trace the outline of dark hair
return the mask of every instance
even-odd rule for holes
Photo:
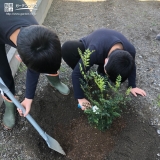
[[[108,75],[110,80],[114,82],[115,82],[117,77],[119,76],[117,75],[120,75],[122,79],[121,82],[124,82],[129,76],[129,75],[131,72],[134,66],[134,60],[130,53],[126,51],[118,49],[113,51],[112,51],[109,57],[109,59],[107,65],[105,67],[105,71],[106,71]]]
[[[54,73],[60,68],[61,60],[61,45],[58,37],[54,32],[47,28],[41,25],[32,25],[27,27],[21,28],[19,35],[18,33],[17,42],[17,49],[20,56],[25,65],[29,68],[37,72],[42,73]]]

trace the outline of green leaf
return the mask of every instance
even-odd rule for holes
[[[111,113],[114,115],[112,116],[118,117],[122,116],[118,113],[116,112]]]

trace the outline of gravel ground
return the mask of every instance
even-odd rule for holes
[[[133,106],[141,117],[148,121],[148,123],[157,129],[158,135],[160,127],[160,110],[154,103],[155,100],[160,92],[160,41],[155,40],[156,35],[160,32],[160,20],[159,22],[160,14],[159,10],[160,8],[160,3],[153,1],[148,2],[144,1],[143,2],[136,0],[113,0],[101,2],[83,2],[73,1],[53,0],[53,3],[43,24],[48,27],[51,28],[57,32],[62,43],[63,43],[67,40],[72,40],[77,39],[99,28],[105,27],[119,31],[125,35],[134,45],[137,51],[136,59],[137,67],[137,86],[145,90],[148,96],[144,97],[132,97],[131,106]],[[10,132],[2,130],[4,129],[0,125],[0,159],[5,160],[43,160],[36,154],[27,140],[32,138],[32,133],[27,137],[29,122],[23,118],[17,116],[17,126]],[[16,94],[18,99],[22,100],[24,96],[25,84],[25,69],[22,64],[15,78],[16,88],[17,93]],[[71,71],[63,61],[60,71],[60,78],[72,88],[70,73]],[[43,88],[48,83],[45,77],[41,75],[37,88],[36,95],[38,97],[45,97],[39,93],[43,93]],[[4,111],[3,105],[0,109],[1,118]],[[124,83],[124,88],[128,83]],[[157,160],[159,155],[157,152]],[[60,160],[64,158],[56,158]],[[25,139],[20,137],[25,136]]]
[[[54,0],[51,7],[45,20],[44,25],[51,28],[57,32],[62,43],[63,43],[67,40],[76,40],[88,34],[94,30],[104,27],[117,30],[125,35],[131,42],[135,46],[137,53],[136,57],[137,71],[137,86],[145,90],[147,94],[147,96],[143,98],[141,97],[133,97],[132,103],[133,103],[139,113],[145,118],[150,115],[152,125],[159,125],[160,119],[159,118],[160,109],[153,103],[160,92],[160,42],[155,39],[156,35],[160,32],[160,23],[159,19],[160,15],[159,8],[160,10],[160,2],[148,2],[144,1],[142,2],[135,0],[116,0],[101,2],[78,2],[78,0],[70,1]],[[66,67],[64,67],[66,71],[62,76],[66,76],[67,72],[69,78],[70,74],[70,70]],[[64,63],[62,67],[66,65]]]

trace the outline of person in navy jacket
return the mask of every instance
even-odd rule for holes
[[[103,75],[107,74],[110,80],[114,82],[115,82],[118,75],[121,75],[122,79],[122,83],[123,82],[127,79],[128,79],[128,86],[132,87],[131,92],[134,96],[137,96],[137,94],[144,96],[146,95],[145,91],[144,91],[136,86],[136,70],[135,59],[136,51],[134,46],[129,42],[125,36],[118,32],[114,30],[103,28],[96,30],[84,37],[79,40],[75,41],[66,41],[62,46],[62,56],[65,62],[73,69],[72,76],[72,80],[74,92],[74,95],[81,107],[83,111],[85,108],[83,104],[90,103],[85,96],[83,91],[81,88],[81,84],[79,80],[83,78],[80,71],[79,64],[80,62],[83,67],[83,65],[82,61],[78,52],[78,47],[82,52],[82,53],[87,49],[91,50],[89,51],[94,51],[90,56],[90,60],[89,65],[87,68],[88,71],[94,64],[98,65],[98,70],[97,68],[98,73],[102,74]]]
[[[0,0],[0,76],[8,88],[9,88],[13,95],[15,94],[15,90],[14,81],[9,64],[7,59],[7,55],[5,49],[5,43],[13,47],[17,48],[19,55],[23,62],[28,68],[27,70],[26,85],[25,99],[20,103],[25,107],[26,111],[23,115],[21,110],[18,110],[21,116],[25,116],[29,113],[33,99],[35,94],[36,86],[38,82],[39,74],[41,73],[45,73],[52,87],[54,87],[61,93],[65,95],[69,94],[69,88],[59,80],[58,71],[60,67],[61,63],[61,45],[58,37],[56,33],[49,29],[44,26],[38,24],[38,23],[34,17],[31,13],[29,9],[25,9],[23,10],[17,9],[17,5],[20,6],[27,6],[23,0],[13,0],[15,1],[7,0]],[[5,112],[3,118],[3,125],[8,129],[12,129],[15,124],[15,114],[16,108],[10,99],[5,94],[3,97],[5,105]]]

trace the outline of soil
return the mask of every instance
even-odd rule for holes
[[[158,160],[160,155],[160,138],[158,134],[160,127],[160,122],[159,118],[160,110],[154,103],[158,94],[160,93],[160,41],[155,40],[156,35],[160,32],[160,23],[159,19],[160,15],[160,3],[155,1],[121,0],[117,0],[90,2],[54,0],[43,24],[44,25],[56,31],[62,43],[68,40],[78,39],[98,28],[105,27],[119,31],[125,35],[134,45],[137,51],[136,59],[137,69],[137,86],[145,90],[148,96],[144,97],[132,97],[131,101],[123,112],[122,117],[114,121],[110,129],[104,132],[99,131],[88,124],[87,118],[83,111],[77,108],[77,102],[74,98],[71,80],[71,70],[63,61],[60,71],[60,77],[61,81],[68,85],[71,91],[68,96],[63,96],[49,85],[45,76],[41,74],[35,96],[30,114],[42,128],[45,132],[58,141],[66,153],[66,157],[48,147],[46,143],[37,132],[25,118],[21,117],[17,114],[17,120],[16,125],[10,132],[4,130],[0,125],[0,159],[5,160],[92,160]],[[21,101],[24,99],[26,69],[22,63],[15,77],[16,91],[17,98]],[[1,118],[0,122],[2,122],[2,118],[4,111],[4,105],[1,106],[0,111]],[[122,88],[126,88],[127,82],[122,85]]]

